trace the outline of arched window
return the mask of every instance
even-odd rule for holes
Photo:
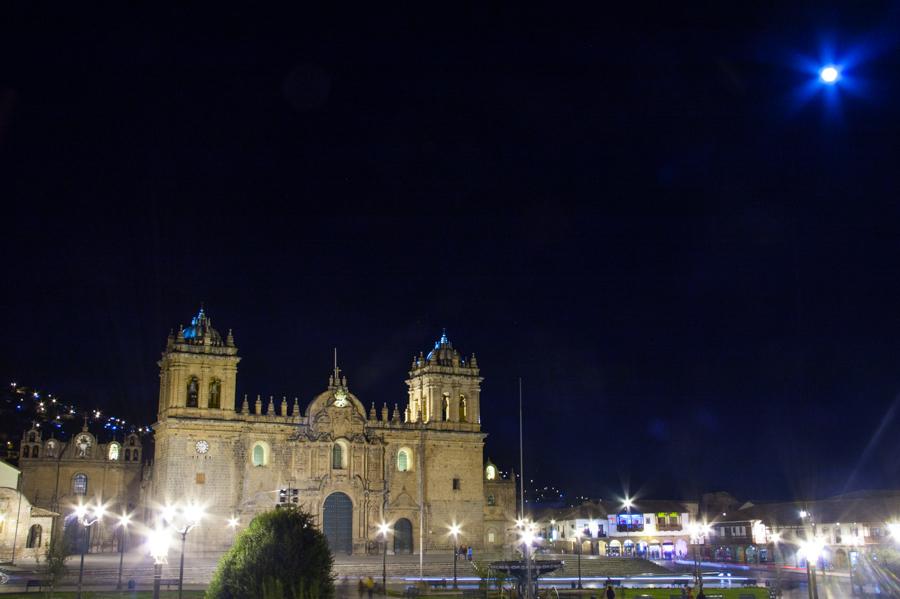
[[[26,548],[40,548],[42,544],[42,526],[35,524],[30,527],[26,543]]]
[[[129,439],[128,444],[133,447],[136,445],[136,438],[133,436],[132,435]]]
[[[126,462],[131,460],[131,450],[126,448],[125,453],[125,460]]]
[[[88,479],[87,474],[81,473],[77,473],[73,478],[73,493],[76,495],[87,495]]]
[[[110,443],[108,451],[108,459],[111,461],[118,461],[120,456],[120,447],[118,443]]]
[[[34,443],[36,440],[36,435],[33,431],[29,433],[28,440],[29,442]]]
[[[442,401],[442,408],[441,412],[443,421],[450,421],[450,408],[449,395],[444,393]]]
[[[209,389],[209,394],[208,407],[214,409],[218,409],[221,407],[220,404],[221,382],[217,379],[213,379],[210,384]]]
[[[485,475],[487,480],[496,480],[496,468],[490,463],[486,468]]]
[[[22,450],[22,454],[24,458],[29,458],[30,456],[30,446],[26,445],[25,445]]]
[[[334,443],[332,451],[332,469],[343,469],[343,449],[339,443]]]
[[[40,453],[40,450],[39,446],[34,446],[32,449],[32,457],[34,458],[38,458]]]
[[[252,464],[255,466],[263,466],[267,465],[268,461],[267,450],[266,446],[262,442],[258,442],[253,446],[252,453]]]
[[[132,461],[136,462],[140,460],[140,450],[136,448],[132,451]]]
[[[397,470],[401,472],[405,472],[411,470],[411,465],[412,461],[411,456],[411,450],[404,448],[398,451],[397,458]]]
[[[461,422],[467,422],[467,401],[465,395],[460,395],[459,400],[459,418]]]
[[[199,382],[196,376],[192,376],[187,385],[187,401],[186,403],[187,407],[198,407]]]
[[[488,506],[492,506],[496,505],[495,498],[494,494],[489,494],[487,498],[487,504]]]

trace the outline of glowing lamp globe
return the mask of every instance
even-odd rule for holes
[[[822,68],[819,72],[819,76],[822,82],[830,85],[836,83],[839,78],[839,72],[837,68],[833,65],[829,65]]]

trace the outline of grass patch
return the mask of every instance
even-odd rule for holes
[[[152,599],[153,591],[82,591],[82,599]],[[33,591],[29,593],[0,593],[1,599],[38,599],[48,596],[43,592]],[[77,591],[54,591],[49,597],[56,599],[73,599],[77,597]],[[194,591],[184,590],[183,597],[191,599],[200,599],[204,597],[205,591]],[[179,595],[177,591],[160,591],[160,599],[176,599]]]

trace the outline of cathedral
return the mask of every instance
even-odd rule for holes
[[[297,399],[236,399],[239,353],[230,329],[223,338],[202,309],[189,326],[170,334],[159,362],[160,392],[152,461],[143,459],[143,448],[137,434],[101,445],[87,427],[68,442],[42,438],[39,430],[26,431],[20,451],[24,493],[36,505],[64,514],[80,501],[104,501],[112,511],[130,510],[149,523],[166,504],[202,505],[206,516],[188,537],[194,551],[223,551],[231,545],[237,532],[228,522],[246,525],[256,514],[279,507],[298,506],[315,516],[335,554],[373,553],[380,546],[379,523],[391,525],[388,552],[413,553],[451,547],[450,524],[461,525],[459,544],[496,552],[504,546],[516,508],[514,476],[503,479],[498,468],[484,458],[484,433],[481,428],[481,378],[477,358],[461,356],[444,333],[427,354],[420,352],[409,365],[406,402],[363,403],[352,391],[336,362],[324,388],[302,409]],[[92,546],[100,551],[112,545],[115,526],[97,527]]]

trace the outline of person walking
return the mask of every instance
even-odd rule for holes
[[[606,591],[606,599],[615,599],[616,595],[612,585],[608,585]]]

